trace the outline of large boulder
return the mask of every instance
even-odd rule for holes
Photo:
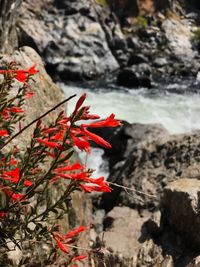
[[[136,208],[154,210],[159,206],[159,201],[164,187],[171,181],[176,180],[182,177],[191,177],[195,178],[199,177],[199,170],[198,166],[200,158],[200,152],[199,148],[200,144],[200,132],[198,131],[191,134],[172,135],[170,136],[167,131],[161,130],[160,132],[156,129],[155,133],[153,136],[154,126],[148,126],[145,132],[145,126],[143,126],[143,134],[139,130],[137,135],[132,131],[133,135],[127,139],[127,146],[123,148],[123,152],[120,156],[118,163],[115,156],[115,164],[111,166],[111,172],[108,181],[124,186],[130,189],[129,194],[124,189],[113,185],[113,191],[109,194],[103,194],[101,201],[101,207],[108,211],[117,205],[124,205],[132,208]],[[132,129],[137,129],[137,126],[132,125]],[[127,129],[131,128],[131,126],[127,126]],[[148,128],[152,130],[150,131],[147,130]]]
[[[2,67],[11,62],[16,62],[19,66],[20,69],[27,69],[36,64],[36,68],[40,72],[34,76],[34,81],[31,82],[30,86],[30,90],[34,90],[35,94],[33,98],[27,101],[24,108],[26,112],[26,118],[22,125],[26,125],[65,99],[66,97],[62,91],[52,80],[45,70],[44,65],[39,55],[30,47],[22,47],[20,50],[16,51],[11,55],[3,54],[0,55],[0,63]],[[76,192],[72,198],[72,206],[68,214],[64,218],[58,221],[66,231],[69,229],[69,224],[72,228],[82,224],[87,220],[92,217],[91,212],[91,205],[87,197],[80,192]],[[27,247],[27,250],[20,252],[13,243],[12,251],[9,253],[9,257],[13,263],[11,266],[19,266],[18,264],[22,257],[26,257],[31,258],[31,262],[29,262],[31,266],[41,266],[40,259],[37,258],[38,254],[38,251],[30,251]],[[22,152],[30,143],[30,138],[32,134],[33,127],[30,127],[16,139],[14,139],[10,146],[16,145],[21,148]],[[62,107],[49,114],[43,121],[45,123],[50,123],[56,119],[61,110],[65,110],[65,106]],[[84,247],[88,246],[89,241],[87,235],[84,235],[84,241],[79,245]],[[6,259],[3,253],[0,257],[0,266],[9,266],[5,264]],[[11,94],[16,94],[15,86],[12,87]],[[16,131],[18,130],[16,126]]]

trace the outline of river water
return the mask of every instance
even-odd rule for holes
[[[114,113],[118,119],[125,120],[131,123],[135,122],[146,123],[160,123],[171,133],[178,133],[189,132],[196,129],[200,129],[200,85],[199,81],[192,80],[184,81],[180,80],[177,82],[165,82],[155,85],[155,87],[150,90],[146,88],[136,89],[128,89],[114,86],[114,85],[105,86],[96,88],[94,86],[92,89],[60,84],[66,95],[69,96],[75,93],[79,96],[84,92],[87,92],[87,99],[84,104],[91,105],[91,112],[99,115],[103,118],[107,117],[110,113]],[[95,168],[100,171],[98,174],[106,175],[107,171],[106,162],[102,163],[101,157],[102,155],[102,151],[97,149],[93,151],[92,155],[87,159],[89,167],[91,165]],[[78,97],[72,100],[68,104],[68,110],[69,112],[73,111],[74,105]]]

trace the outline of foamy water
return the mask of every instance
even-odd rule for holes
[[[200,96],[197,92],[193,93],[185,93],[187,85],[168,84],[165,91],[157,90],[139,89],[141,90],[107,90],[103,89],[97,90],[82,89],[77,87],[61,84],[61,85],[67,97],[73,94],[77,94],[76,99],[71,100],[68,104],[68,113],[72,112],[75,104],[78,98],[83,92],[87,92],[87,98],[85,102],[86,105],[91,105],[91,112],[99,115],[103,118],[107,117],[110,113],[114,113],[118,119],[126,120],[131,123],[137,122],[142,123],[160,123],[171,133],[178,133],[189,132],[196,129],[200,129]],[[89,156],[84,153],[78,153],[83,163],[87,162],[87,166],[97,170],[94,173],[94,177],[104,176],[108,177],[108,162],[103,157],[103,150],[94,148]],[[184,92],[182,93],[175,93],[177,87]]]

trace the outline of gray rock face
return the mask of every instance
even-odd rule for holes
[[[103,194],[100,200],[93,199],[95,204],[99,201],[100,205],[107,213],[102,223],[104,227],[104,239],[106,248],[111,248],[112,254],[112,262],[111,266],[116,266],[120,263],[123,266],[142,266],[197,267],[199,263],[198,252],[200,248],[200,240],[199,236],[200,228],[199,198],[200,194],[200,173],[199,169],[200,155],[200,132],[198,131],[189,134],[171,135],[160,125],[125,124],[121,131],[116,129],[114,135],[114,139],[111,138],[111,142],[117,143],[119,151],[112,154],[107,154],[111,160],[111,173],[109,179],[114,190],[109,194]],[[115,187],[112,183],[124,186],[125,188]],[[125,141],[120,145],[120,139]],[[129,237],[125,234],[129,231]],[[119,155],[119,161],[116,160]]]
[[[0,0],[0,48],[1,52],[8,52],[10,53],[17,45],[17,39],[15,26],[17,18],[18,18],[18,10],[22,2],[22,0],[9,0],[11,1]]]
[[[127,1],[123,4],[118,1],[108,1],[109,6],[98,5],[94,0],[75,0],[71,1],[65,0],[42,0],[38,1],[24,0],[22,4],[18,26],[19,40],[19,46],[29,45],[38,51],[45,61],[48,72],[56,78],[62,79],[64,81],[74,81],[97,80],[109,74],[119,71],[118,80],[118,84],[129,88],[142,86],[150,88],[152,79],[159,76],[166,77],[166,75],[183,76],[196,76],[200,67],[198,56],[199,45],[192,44],[191,38],[195,29],[195,18],[186,15],[177,19],[171,18],[167,18],[160,13],[155,13],[155,15],[147,18],[144,17],[140,22],[141,17],[130,18],[128,14],[136,15],[142,10],[151,14],[156,11],[165,8],[170,4],[172,9],[175,14],[180,6],[179,1],[161,1]],[[178,12],[176,16],[180,16]]]
[[[200,180],[194,179],[179,179],[168,184],[164,189],[163,204],[166,216],[172,228],[174,228],[181,236],[185,240],[186,244],[189,248],[193,247],[196,251],[200,249],[200,212],[199,208],[200,198]]]
[[[150,210],[154,209],[158,206],[160,197],[163,191],[163,188],[171,181],[184,177],[199,178],[199,169],[198,165],[200,160],[200,137],[199,139],[200,133],[197,131],[192,134],[180,135],[170,135],[162,129],[158,130],[152,126],[151,130],[143,126],[143,131],[139,125],[137,134],[137,125],[128,126],[125,126],[126,137],[127,135],[127,131],[131,131],[131,127],[133,130],[133,135],[128,134],[127,142],[125,149],[123,143],[123,151],[120,155],[120,161],[117,162],[117,157],[113,160],[112,155],[111,158],[114,165],[111,166],[111,172],[108,179],[110,182],[119,184],[135,190],[129,195],[127,192],[120,188],[114,187],[112,193],[103,195],[102,200],[102,206],[107,210],[111,210],[116,205],[123,205],[135,208],[146,208]],[[137,141],[137,137],[138,135],[138,144]],[[160,130],[160,135],[158,134]]]
[[[101,75],[111,72],[119,68],[119,65],[112,53],[109,46],[108,38],[111,39],[112,31],[116,31],[115,39],[119,39],[123,35],[109,17],[109,12],[98,7],[91,1],[54,1],[50,0],[49,6],[45,0],[40,3],[37,2],[35,6],[27,1],[22,4],[21,14],[20,29],[21,33],[20,44],[27,43],[40,52],[47,64],[47,67],[50,73],[58,75],[64,81],[74,80],[97,79]],[[40,10],[40,15],[35,11],[36,6]],[[32,22],[30,24],[30,17]]]

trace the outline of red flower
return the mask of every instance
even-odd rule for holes
[[[100,186],[90,186],[82,184],[80,185],[83,190],[87,193],[90,193],[94,191],[99,192],[111,192],[111,188],[105,184]]]
[[[14,107],[10,108],[10,111],[14,113],[20,113],[25,111],[19,107],[13,106]]]
[[[29,75],[33,75],[37,73],[38,71],[35,69],[36,65],[33,65],[33,66],[26,70],[0,70],[0,74],[7,74],[12,73],[16,76],[14,78],[21,82],[24,82],[22,83],[26,82],[27,79]]]
[[[66,239],[71,238],[80,233],[81,232],[82,232],[88,229],[87,227],[83,226],[79,226],[79,227],[75,229],[63,236],[63,239]]]
[[[65,171],[79,170],[83,170],[85,168],[83,166],[78,163],[74,163],[76,164],[71,165],[58,168],[54,170],[54,172],[58,172],[57,173]]]
[[[80,150],[84,150],[86,153],[90,153],[90,151],[91,151],[89,142],[85,140],[82,138],[78,138],[74,136],[72,136],[73,142],[74,140],[74,145],[78,147]]]
[[[19,193],[14,193],[11,191],[6,189],[2,190],[9,196],[13,199],[14,202],[20,201],[23,197],[25,202],[25,200],[24,195]]]
[[[106,148],[111,148],[111,145],[109,143],[99,136],[89,131],[84,128],[82,128],[82,132],[93,141],[98,144]]]
[[[60,176],[60,178],[69,179],[83,181],[87,182],[88,181],[88,177],[86,173],[84,172],[78,173],[74,173],[68,174],[53,172],[58,175],[50,181],[53,182],[55,182]]]
[[[94,128],[107,127],[116,127],[121,125],[121,122],[115,119],[115,115],[113,114],[112,113],[109,117],[104,120],[95,122],[90,124],[84,124],[81,126],[86,127]]]
[[[60,131],[53,136],[50,137],[50,141],[51,140],[63,141],[64,133],[66,133],[62,130]]]
[[[89,112],[90,106],[87,106],[83,107],[83,111],[82,114],[80,118],[82,120],[87,120],[98,119],[101,117],[99,115],[93,114],[89,114]]]
[[[19,80],[18,81],[23,83],[26,82],[27,78],[27,73],[23,70],[16,70],[15,72],[16,74],[15,79]]]
[[[42,132],[42,134],[46,135],[44,134],[49,134],[53,133],[58,130],[56,127],[52,127],[50,128],[44,129]]]
[[[62,251],[66,253],[70,253],[70,251],[67,246],[62,243],[58,238],[54,237],[54,239],[56,242],[58,246]]]
[[[20,173],[20,169],[18,168],[13,169],[15,170],[9,171],[4,171],[2,175],[3,176],[5,180],[10,180],[14,182],[18,182],[19,181]]]
[[[73,113],[74,114],[76,114],[78,110],[82,105],[86,98],[86,93],[84,93],[78,100],[76,104],[75,109]]]
[[[17,161],[13,158],[11,158],[10,162],[7,164],[16,165],[17,165]]]
[[[35,92],[27,92],[25,95],[25,99],[29,99],[33,97],[35,94]]]
[[[6,130],[0,130],[0,136],[3,137],[9,136],[8,131]]]
[[[62,150],[63,149],[62,145],[58,144],[60,143],[55,142],[47,141],[40,138],[36,138],[37,141],[42,144],[50,148],[58,148],[56,149]]]
[[[34,64],[34,65],[30,67],[27,71],[27,72],[29,75],[33,75],[39,72],[40,71],[36,70],[36,68],[37,64]]]
[[[79,255],[79,256],[72,258],[71,262],[79,261],[84,259],[88,257],[85,255]]]
[[[2,175],[2,177],[6,180],[8,180],[15,183],[18,183],[20,179],[20,168],[15,168],[14,170],[10,171],[4,171]],[[32,184],[32,182],[28,180],[25,180],[24,183],[25,186],[31,186]]]
[[[9,110],[6,108],[4,108],[1,114],[4,120],[8,120],[10,117]]]

